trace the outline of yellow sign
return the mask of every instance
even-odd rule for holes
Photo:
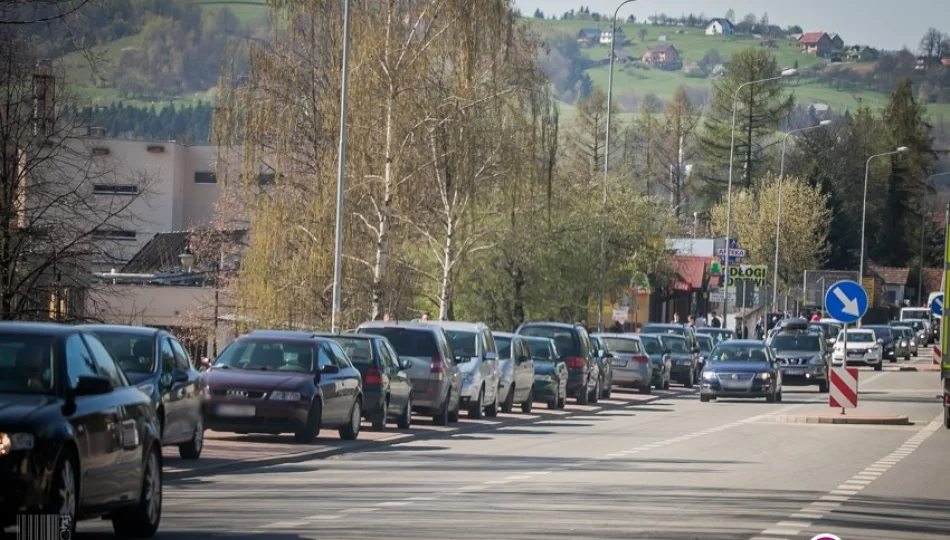
[[[763,286],[766,282],[768,274],[768,268],[764,265],[742,265],[738,266],[729,266],[729,285],[734,286],[737,281],[751,281],[757,286]]]
[[[862,285],[868,297],[868,307],[874,306],[875,298],[875,278],[862,278]]]

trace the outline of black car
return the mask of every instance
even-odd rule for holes
[[[860,328],[874,331],[878,339],[883,340],[882,346],[883,348],[883,357],[888,359],[892,362],[896,362],[897,360],[895,339],[890,327],[886,325],[864,325]]]
[[[581,325],[549,322],[528,322],[523,324],[517,329],[516,334],[532,337],[541,337],[553,339],[557,349],[568,369],[568,396],[576,398],[578,404],[585,405],[599,396],[602,391],[598,364],[595,351],[585,328]]]
[[[782,401],[782,378],[777,361],[770,348],[761,341],[753,340],[730,340],[718,344],[712,352],[702,375],[700,401],[705,402],[722,397],[727,398],[764,398],[771,403]]]
[[[298,442],[309,443],[315,440],[323,428],[336,428],[343,440],[355,440],[360,433],[363,399],[361,376],[337,342],[305,332],[281,331],[255,331],[240,337],[227,346],[204,375],[207,385],[206,424],[209,429],[242,434],[253,433],[278,434],[292,432]]]
[[[388,419],[395,419],[399,429],[409,429],[411,425],[411,382],[407,372],[410,367],[409,362],[399,358],[389,341],[385,337],[368,334],[345,334],[341,335],[319,334],[319,336],[331,338],[341,345],[354,366],[358,369],[362,377],[363,389],[363,405],[364,417],[373,423],[374,429],[384,429]]]
[[[825,341],[822,335],[808,331],[802,332],[780,330],[772,339],[769,344],[779,363],[783,381],[788,384],[811,385],[817,385],[821,393],[829,392],[829,368],[831,361],[829,349],[825,345]]]
[[[1,323],[0,328],[0,530],[13,525],[19,513],[60,515],[58,529],[63,538],[73,538],[77,520],[103,516],[111,520],[115,531],[119,536],[150,537],[160,528],[162,497],[162,456],[157,414],[150,398],[130,382],[99,339],[82,328],[38,323]]]
[[[600,378],[601,392],[598,398],[610,399],[611,393],[613,382],[613,377],[612,360],[614,356],[607,343],[595,336],[590,336],[591,341],[597,356]]]
[[[151,397],[156,407],[159,420],[161,438],[163,446],[176,445],[182,459],[196,459],[200,456],[203,446],[204,429],[202,407],[203,399],[203,381],[200,374],[194,367],[187,353],[178,340],[168,332],[152,328],[103,325],[88,325],[81,327],[99,338],[125,373],[129,381]]]

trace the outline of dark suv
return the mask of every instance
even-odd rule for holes
[[[811,331],[807,327],[803,329],[785,328],[781,329],[771,338],[769,345],[779,362],[782,379],[788,385],[817,385],[820,392],[824,393],[829,391],[829,382],[828,378],[830,362],[830,353],[822,334]]]
[[[578,404],[585,405],[599,397],[602,393],[598,361],[589,336],[585,328],[581,325],[549,322],[530,322],[522,324],[515,333],[523,336],[548,338],[554,341],[560,357],[565,363],[568,369],[568,378],[567,393],[569,397],[575,397]]]

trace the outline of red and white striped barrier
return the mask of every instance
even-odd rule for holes
[[[942,365],[942,356],[941,347],[937,346],[933,346],[933,365]]]
[[[829,406],[835,408],[856,408],[858,403],[858,370],[855,368],[834,368],[831,372],[831,379],[829,401]]]

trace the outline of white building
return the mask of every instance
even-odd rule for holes
[[[604,45],[608,45],[612,43],[613,37],[613,33],[611,29],[608,29],[601,32],[600,40],[600,44]],[[622,29],[617,28],[616,33],[617,44],[622,44],[626,43],[627,39]]]
[[[722,35],[734,35],[734,26],[730,20],[718,18],[710,21],[706,28],[705,34],[709,36]]]

